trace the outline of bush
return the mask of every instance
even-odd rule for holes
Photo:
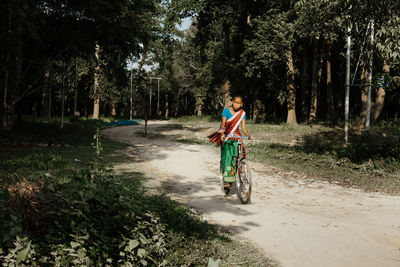
[[[138,207],[143,191],[136,182],[117,176],[99,161],[81,169],[78,175],[72,173],[70,177],[44,176],[38,180],[29,181],[25,179],[15,184],[23,184],[31,189],[24,193],[20,190],[13,190],[11,185],[7,189],[2,188],[0,196],[2,203],[7,202],[11,205],[2,206],[1,223],[2,234],[1,247],[7,249],[6,255],[0,258],[8,264],[32,264],[33,255],[40,255],[39,261],[45,261],[52,265],[85,264],[89,262],[96,265],[101,265],[115,263],[128,266],[134,263],[140,262],[144,265],[151,263],[162,262],[166,252],[166,236],[165,227],[160,223],[160,219],[151,212]],[[25,261],[21,260],[20,251],[31,251],[27,255]],[[30,237],[22,239],[18,237],[23,235]],[[26,158],[18,162],[25,164]],[[36,166],[39,170],[43,166]]]

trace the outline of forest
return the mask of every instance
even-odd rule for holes
[[[52,116],[69,116],[78,115],[96,119],[100,116],[114,116],[122,118],[142,117],[151,111],[150,117],[175,117],[185,115],[218,115],[223,107],[228,105],[232,95],[241,95],[244,99],[244,108],[252,121],[286,122],[291,124],[324,121],[333,126],[344,122],[346,79],[346,58],[347,36],[351,35],[350,94],[350,107],[349,114],[352,127],[361,130],[365,127],[369,84],[371,88],[370,109],[371,121],[397,119],[399,112],[399,42],[400,21],[397,1],[288,1],[152,1],[92,1],[83,3],[76,1],[5,1],[1,4],[1,55],[2,127],[8,129],[15,123],[21,123],[22,116],[42,117],[51,120]],[[179,31],[176,24],[188,16],[193,22],[186,31]],[[150,77],[161,78],[154,81]]]
[[[0,213],[0,262],[5,266],[205,266],[237,266],[245,262],[249,266],[278,266],[274,260],[248,244],[232,239],[229,230],[202,217],[194,208],[171,197],[163,191],[149,190],[146,186],[152,175],[159,179],[180,167],[191,167],[176,160],[178,166],[169,166],[161,175],[150,173],[145,164],[168,159],[162,152],[174,148],[176,154],[188,152],[181,147],[191,146],[210,155],[202,160],[218,159],[220,151],[209,145],[206,136],[218,128],[223,108],[231,106],[232,96],[242,96],[249,130],[257,142],[248,145],[248,161],[257,162],[259,176],[268,175],[265,181],[278,174],[279,181],[317,181],[363,191],[399,196],[400,187],[400,0],[120,0],[2,0],[0,4]],[[196,184],[183,184],[182,188],[191,192],[206,190]],[[105,124],[123,121],[137,125],[125,127],[109,127]],[[228,202],[223,208],[237,215],[237,203]],[[270,196],[261,185],[258,194]],[[383,218],[389,218],[397,212],[389,211]],[[351,238],[351,232],[336,236]],[[255,223],[238,229],[254,228]],[[229,219],[229,223],[240,223],[235,219]]]

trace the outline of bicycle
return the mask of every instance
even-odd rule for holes
[[[251,203],[252,179],[250,164],[248,162],[244,157],[243,152],[243,147],[244,139],[250,140],[250,136],[239,136],[231,134],[226,137],[225,141],[230,138],[234,139],[238,139],[238,152],[236,164],[236,171],[235,180],[232,184],[236,185],[237,193],[238,197],[242,204],[247,204]],[[232,186],[228,187],[225,187],[224,176],[223,178],[222,162],[220,162],[220,179],[222,192],[227,195],[231,192]]]

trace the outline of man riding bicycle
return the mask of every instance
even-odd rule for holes
[[[239,130],[239,126],[241,123],[243,132],[247,136],[252,140],[252,138],[249,134],[246,125],[246,116],[244,110],[242,109],[243,103],[242,97],[238,96],[235,96],[232,101],[232,106],[225,108],[222,113],[220,128],[217,132],[209,136],[210,142],[214,143],[221,144],[221,155],[222,171],[224,183],[225,187],[229,188],[235,180],[236,170],[236,164],[238,148],[238,139],[233,136],[242,136]],[[245,155],[245,150],[243,145],[243,158]]]

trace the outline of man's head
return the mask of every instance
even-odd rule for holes
[[[232,107],[234,111],[237,111],[241,109],[243,105],[243,101],[241,96],[235,96],[232,101]]]

